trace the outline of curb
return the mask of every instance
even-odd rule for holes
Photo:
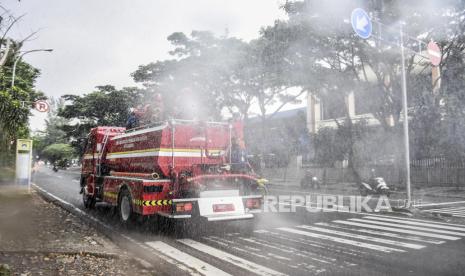
[[[63,209],[76,216],[84,222],[91,226],[108,238],[120,248],[127,251],[134,256],[130,256],[134,261],[138,263],[140,267],[147,269],[156,269],[157,275],[167,275],[165,276],[173,275],[173,270],[168,268],[172,265],[155,254],[148,254],[147,252],[151,253],[151,249],[145,245],[133,239],[114,230],[108,225],[102,222],[93,216],[49,193],[34,183],[31,183],[31,187],[38,192],[39,195],[45,200]]]

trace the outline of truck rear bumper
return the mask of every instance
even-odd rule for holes
[[[217,221],[242,220],[253,219],[254,215],[250,213],[245,213],[247,214],[229,215],[220,215],[200,216],[200,217],[205,219],[208,221]],[[193,217],[189,214],[171,214],[164,212],[158,212],[158,215],[168,218],[173,219],[190,219]]]
[[[255,215],[251,214],[247,213],[248,214],[229,215],[218,215],[202,216],[208,220],[206,221],[225,221],[238,220],[242,220],[253,219]]]

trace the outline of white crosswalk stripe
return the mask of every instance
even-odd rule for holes
[[[463,206],[459,207],[451,207],[437,208],[422,210],[425,212],[440,214],[447,215],[455,217],[465,217],[465,207]]]
[[[209,276],[209,275],[213,276],[220,275],[226,276],[231,274],[229,274],[203,261],[181,251],[163,242],[159,241],[152,242],[146,242],[146,244],[154,249],[167,256],[199,272],[200,274]]]
[[[391,223],[376,221],[364,219],[351,218],[350,221],[354,221],[367,223],[385,226],[402,228],[432,232],[436,233],[445,234],[456,236],[460,236],[465,237],[465,233],[458,232],[446,230],[440,230],[431,228],[416,226],[406,225],[398,223]]]
[[[384,230],[393,232],[409,234],[420,236],[430,237],[435,238],[449,240],[458,240],[461,238],[457,237],[437,234],[418,231],[404,229],[400,228],[392,227],[386,227],[378,225],[375,225],[367,223],[362,223],[353,221],[335,220],[332,222],[336,223],[349,225],[372,229],[380,230]]]
[[[465,232],[465,227],[459,227],[440,225],[435,225],[437,224],[419,222],[411,221],[400,220],[393,218],[385,218],[379,217],[367,216],[363,218],[384,221],[399,223],[402,223],[412,225],[425,226],[435,228],[450,230],[463,231]]]
[[[346,237],[376,242],[386,244],[413,249],[421,249],[425,247],[425,246],[417,244],[408,243],[392,240],[364,235],[354,234],[346,232],[333,230],[329,229],[311,226],[306,225],[296,226],[307,230],[312,230],[321,232],[329,234],[333,234]]]
[[[449,223],[434,221],[422,219],[418,219],[401,217],[395,217],[396,219],[404,221],[415,221],[420,222],[431,223],[435,225],[444,225],[460,227],[465,227],[465,225],[453,223]],[[392,217],[384,215],[382,215],[370,214],[369,216],[379,217],[386,218],[392,218]]]
[[[439,208],[427,209],[426,211],[438,210],[445,211],[465,211],[465,207],[448,207],[444,208]]]
[[[305,274],[329,273],[333,271],[344,271],[347,267],[359,265],[356,256],[368,255],[381,257],[386,254],[399,253],[405,253],[411,250],[423,250],[432,244],[439,245],[451,241],[459,240],[465,236],[465,225],[418,219],[371,214],[358,218],[350,218],[343,220],[334,220],[330,222],[319,222],[312,224],[257,230],[249,237],[245,237],[238,233],[234,233],[223,237],[214,235],[202,237],[198,240],[184,239],[175,240],[180,247],[160,241],[146,242],[147,246],[171,260],[171,263],[193,275],[227,275],[236,269],[259,275],[280,276],[295,270]],[[212,266],[209,259],[215,259]],[[273,264],[273,268],[269,267],[269,263]],[[272,268],[284,271],[278,271]]]
[[[325,223],[321,222],[322,223],[315,223],[315,225],[317,225],[346,230],[363,233],[387,237],[398,239],[414,241],[423,243],[434,244],[442,244],[446,242],[441,240],[436,239],[421,237],[409,235],[392,233],[390,232],[386,232],[378,230],[373,230],[353,227],[336,225],[336,224]]]
[[[346,244],[374,250],[385,252],[389,253],[394,251],[399,252],[406,252],[405,250],[373,244],[347,239],[337,237],[309,232],[286,227],[282,227],[277,230],[285,231],[290,233],[302,235],[314,238],[332,241],[334,242]]]
[[[266,275],[273,276],[278,275],[280,276],[285,274],[260,265],[244,259],[223,251],[202,243],[189,239],[181,239],[177,241],[182,243],[199,251],[222,260],[226,262],[239,267],[253,273],[260,275]]]

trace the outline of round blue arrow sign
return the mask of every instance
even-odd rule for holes
[[[361,38],[366,39],[370,37],[372,32],[372,24],[370,18],[366,12],[362,9],[361,8],[357,8],[352,11],[351,16],[351,21],[352,27],[356,34],[361,37]]]

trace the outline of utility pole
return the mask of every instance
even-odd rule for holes
[[[402,110],[403,118],[404,145],[405,157],[405,167],[406,187],[407,197],[406,208],[411,207],[412,200],[411,193],[410,164],[409,141],[408,111],[407,94],[405,55],[403,24],[401,21],[399,28],[399,44],[401,55],[402,98],[403,112]],[[358,36],[364,39],[368,39],[372,33],[372,21],[377,23],[378,29],[378,38],[380,42],[382,40],[381,33],[381,27],[385,27],[383,30],[391,29],[392,27],[384,25],[383,23],[378,20],[374,20],[368,16],[368,14],[363,9],[357,8],[353,10],[351,17],[351,21],[353,29]],[[407,49],[415,54],[424,57],[422,53],[422,44],[427,44],[417,39],[407,35],[408,39],[416,41],[418,44],[418,50]],[[431,60],[432,61],[431,57],[425,57]],[[434,50],[438,52],[439,48]],[[440,53],[435,54],[440,56]],[[379,47],[377,42],[377,47]]]
[[[405,152],[405,161],[406,177],[406,181],[407,199],[406,208],[409,208],[411,205],[411,190],[410,169],[410,165],[409,142],[409,136],[408,115],[407,92],[406,78],[405,61],[403,34],[402,25],[404,24],[400,22],[400,43],[401,53],[402,87],[402,92],[403,114],[404,146]]]

